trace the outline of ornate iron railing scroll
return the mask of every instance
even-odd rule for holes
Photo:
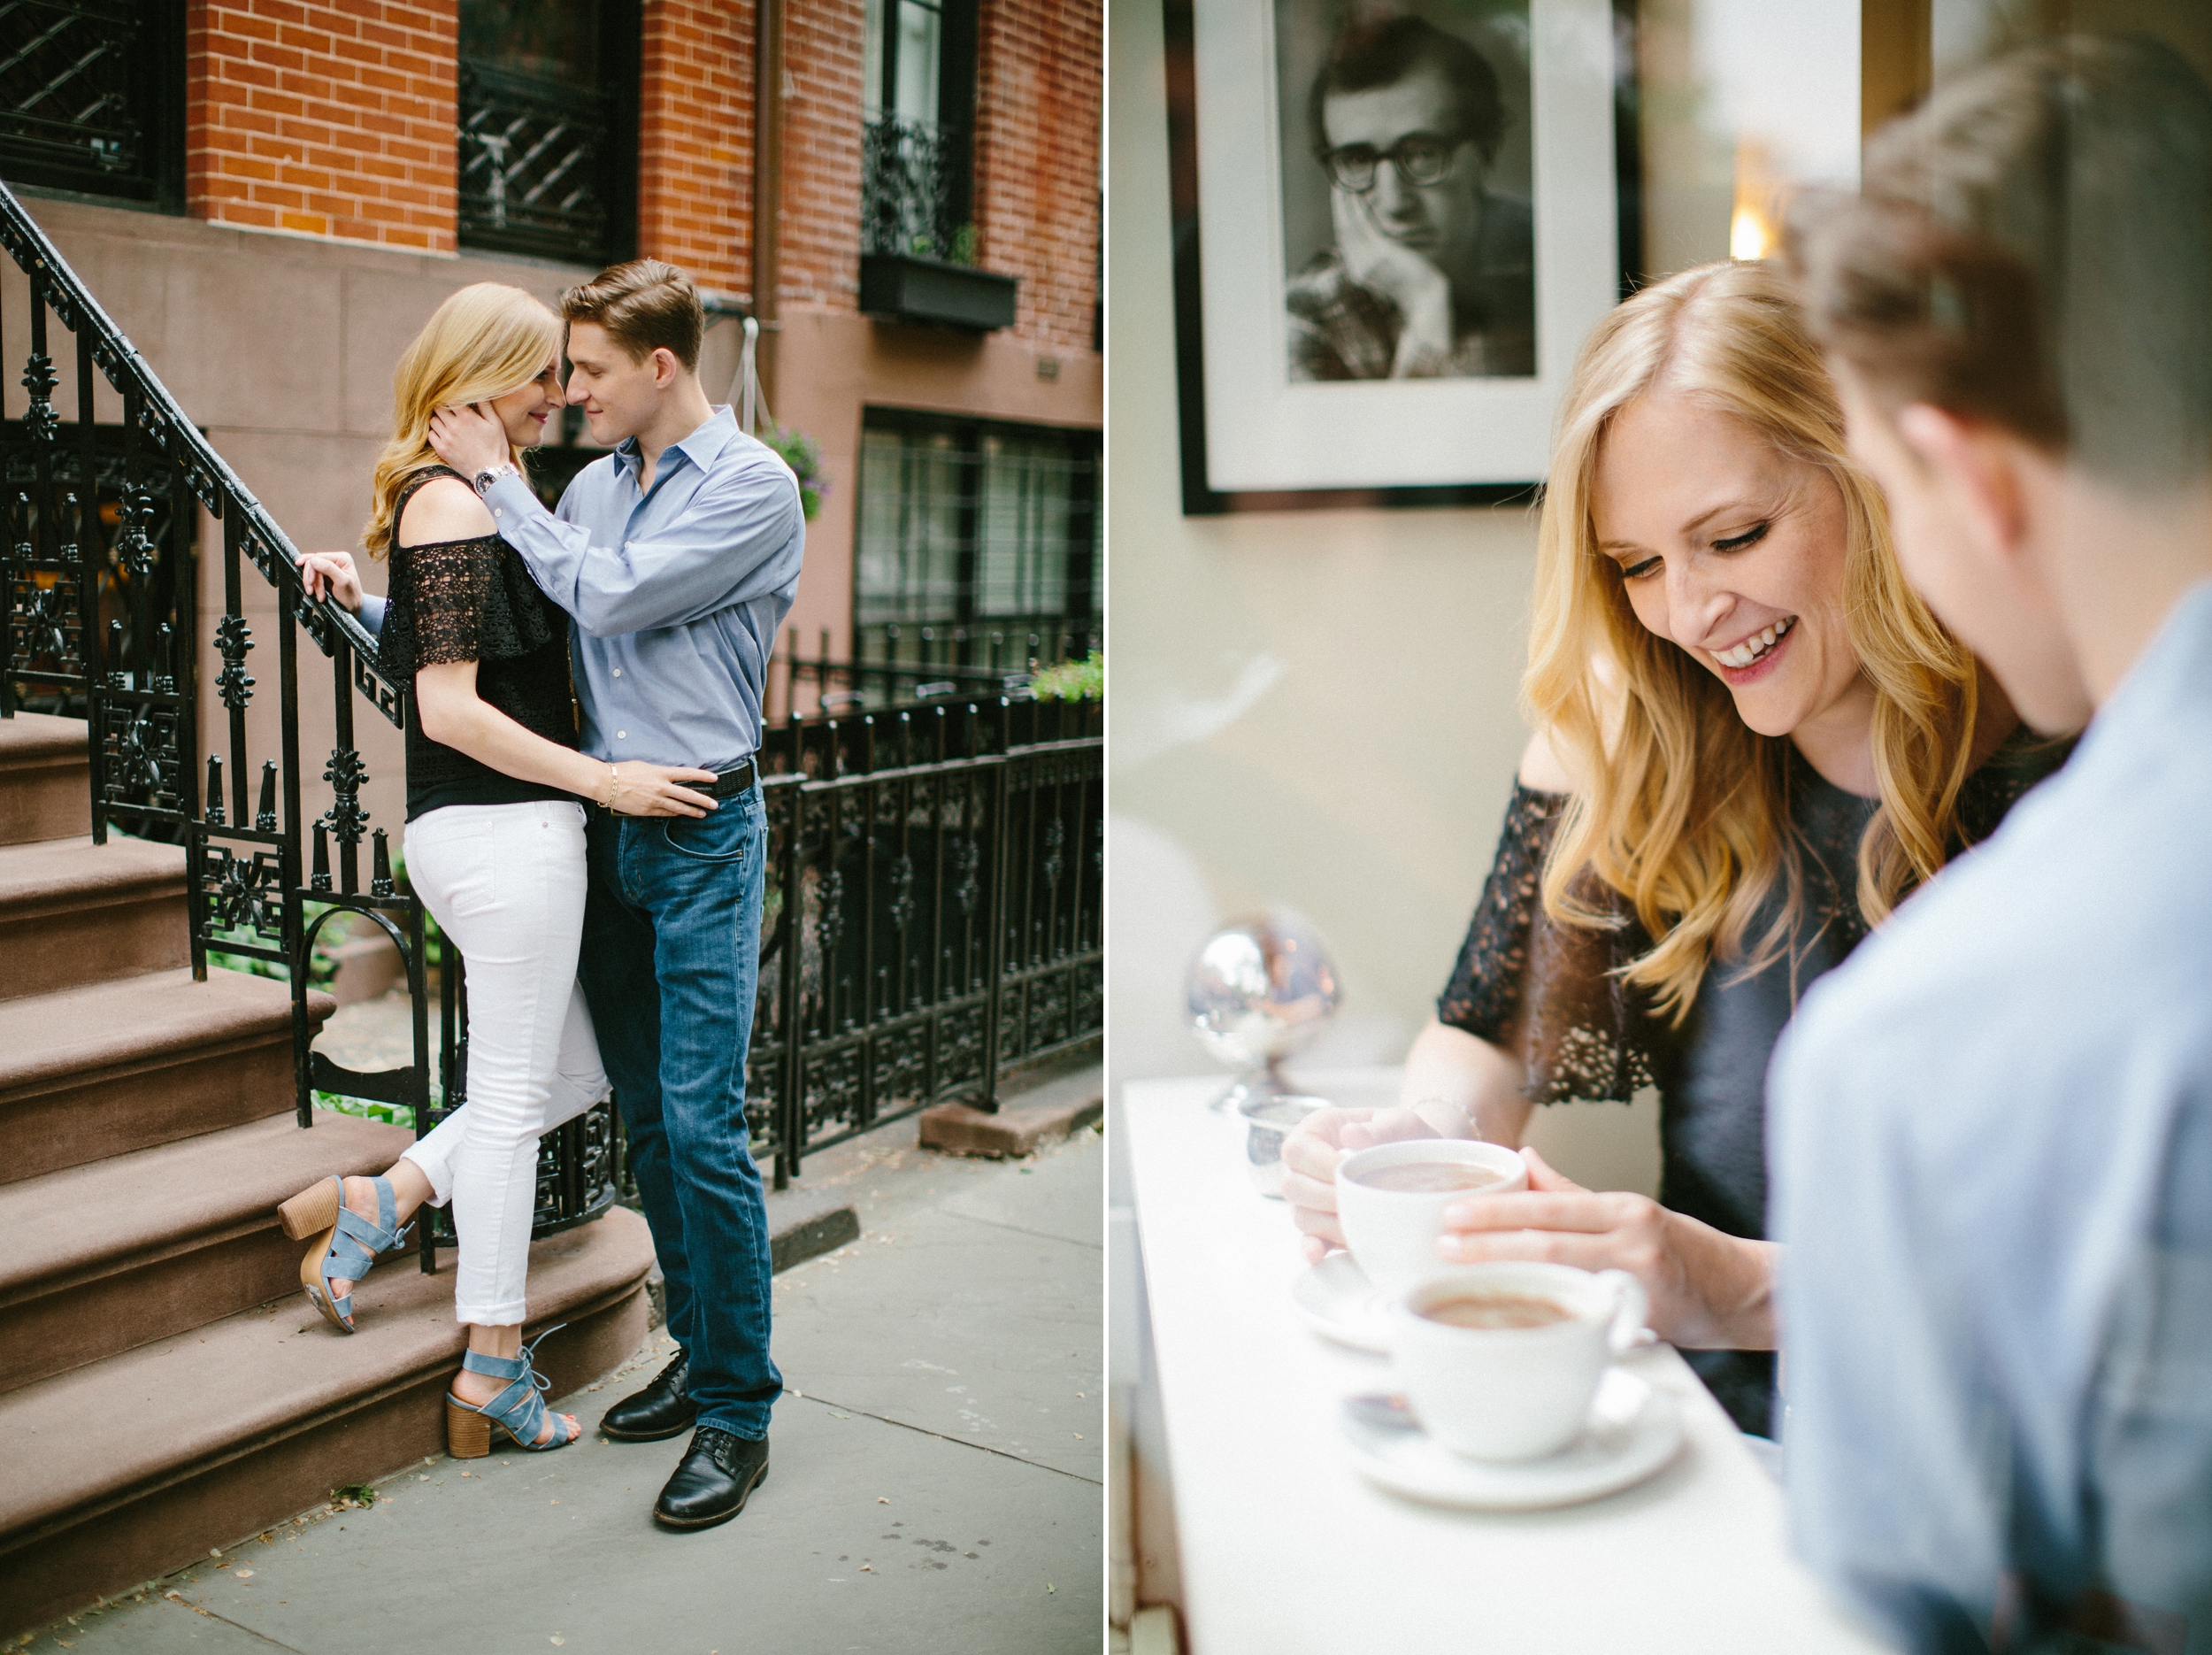
[[[1000,1077],[1010,1067],[1074,1049],[1102,1033],[1102,715],[1098,705],[995,698],[808,722],[796,720],[772,732],[762,751],[770,846],[760,984],[748,1073],[749,1118],[757,1155],[773,1154],[776,1185],[785,1185],[805,1155],[941,1101],[959,1099],[993,1109]]]

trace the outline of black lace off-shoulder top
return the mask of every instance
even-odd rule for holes
[[[518,556],[497,535],[409,547],[398,544],[396,532],[390,554],[387,610],[379,639],[379,661],[396,676],[409,683],[424,666],[477,661],[476,692],[483,701],[543,738],[574,750],[579,743],[570,674],[568,617],[537,587]],[[510,776],[426,736],[412,719],[405,734],[409,821],[444,806],[573,798],[560,789]],[[402,490],[392,512],[396,529],[412,495],[431,480],[459,474],[441,466],[419,474]]]
[[[1716,961],[1685,1021],[1676,1028],[1654,1012],[1646,991],[1622,982],[1618,972],[1653,946],[1626,899],[1585,871],[1577,895],[1618,922],[1610,930],[1558,925],[1544,912],[1539,893],[1543,866],[1569,798],[1516,785],[1494,863],[1451,977],[1436,1006],[1440,1020],[1493,1043],[1525,1063],[1527,1095],[1538,1102],[1629,1100],[1642,1087],[1656,1087],[1661,1104],[1662,1204],[1740,1237],[1763,1238],[1766,1200],[1764,1077],[1773,1047],[1807,986],[1844,959],[1868,932],[1856,902],[1856,845],[1878,805],[1824,781],[1792,748],[1788,754],[1791,835],[1805,900],[1784,952],[1754,976]],[[1963,783],[1958,813],[1962,850],[1987,837],[2024,792],[2062,764],[2072,743],[2039,740],[2023,730],[2008,740]],[[1741,1429],[1769,1434],[1773,1359],[1770,1352],[1684,1351]],[[1747,933],[1763,936],[1788,898],[1779,880]]]

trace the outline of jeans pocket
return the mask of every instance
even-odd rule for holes
[[[458,805],[435,811],[409,825],[405,841],[409,879],[434,919],[449,928],[454,919],[466,919],[490,912],[498,906],[498,850],[494,824],[479,806]]]
[[[660,821],[661,835],[670,850],[687,859],[724,865],[742,861],[751,835],[749,815],[734,798],[702,819],[668,817]]]

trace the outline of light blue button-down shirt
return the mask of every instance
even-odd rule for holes
[[[804,546],[804,522],[795,476],[772,450],[738,429],[729,408],[718,406],[708,420],[661,454],[650,490],[639,490],[641,461],[634,438],[582,470],[564,494],[557,515],[549,512],[520,478],[502,478],[484,493],[499,533],[521,556],[537,582],[575,621],[572,651],[582,751],[597,758],[728,769],[758,748],[766,664],[796,590]]]
[[[1816,1568],[1903,1649],[1981,1651],[1994,1625],[2009,1623],[2008,1648],[2043,1650],[2037,1627],[2105,1628],[2099,1647],[2212,1651],[2212,585],[2186,597],[2098,716],[2067,766],[2015,807],[1992,841],[1951,866],[1809,995],[1770,1075],[1770,1235],[1781,1242],[1786,1480],[1795,1543]]]

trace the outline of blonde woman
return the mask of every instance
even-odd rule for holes
[[[413,888],[466,959],[471,1009],[466,1103],[379,1178],[328,1178],[282,1205],[286,1234],[311,1242],[301,1274],[310,1299],[335,1327],[353,1331],[352,1289],[421,1204],[451,1202],[459,1241],[456,1317],[467,1327],[468,1352],[448,1399],[449,1446],[457,1458],[488,1453],[495,1426],[526,1449],[563,1447],[579,1434],[573,1415],[549,1416],[520,1336],[540,1135],[607,1095],[592,1022],[576,979],[586,888],[584,799],[626,814],[703,817],[715,802],[682,784],[712,781],[711,773],[633,762],[608,767],[579,754],[569,673],[568,618],[539,590],[471,485],[437,460],[427,442],[432,418],[442,408],[480,404],[501,424],[516,465],[565,401],[558,379],[560,322],[544,304],[521,290],[485,282],[451,295],[403,356],[395,376],[395,435],[377,464],[365,546],[391,561],[379,640],[383,665],[413,684],[415,716],[407,730],[407,865]],[[359,582],[343,554],[315,554],[304,560],[310,587],[361,608]]]
[[[1772,1046],[1804,990],[1954,853],[1987,835],[2018,795],[2062,761],[2064,750],[2027,736],[2001,693],[1907,586],[1893,556],[1881,496],[1846,455],[1842,414],[1818,353],[1779,278],[1761,264],[1694,268],[1642,291],[1612,312],[1586,343],[1567,390],[1542,513],[1526,697],[1534,726],[1492,871],[1439,1011],[1410,1051],[1398,1109],[1325,1112],[1286,1146],[1286,1192],[1314,1258],[1340,1241],[1330,1180],[1342,1152],[1392,1138],[1445,1135],[1518,1145],[1534,1104],[1661,1093],[1663,1172],[1659,1198],[1582,1190],[1528,1151],[1531,1192],[1471,1202],[1450,1215],[1440,1251],[1455,1261],[1534,1259],[1633,1271],[1649,1290],[1655,1330],[1681,1348],[1746,1432],[1770,1434],[1773,1251],[1764,1236],[1764,1075]]]

